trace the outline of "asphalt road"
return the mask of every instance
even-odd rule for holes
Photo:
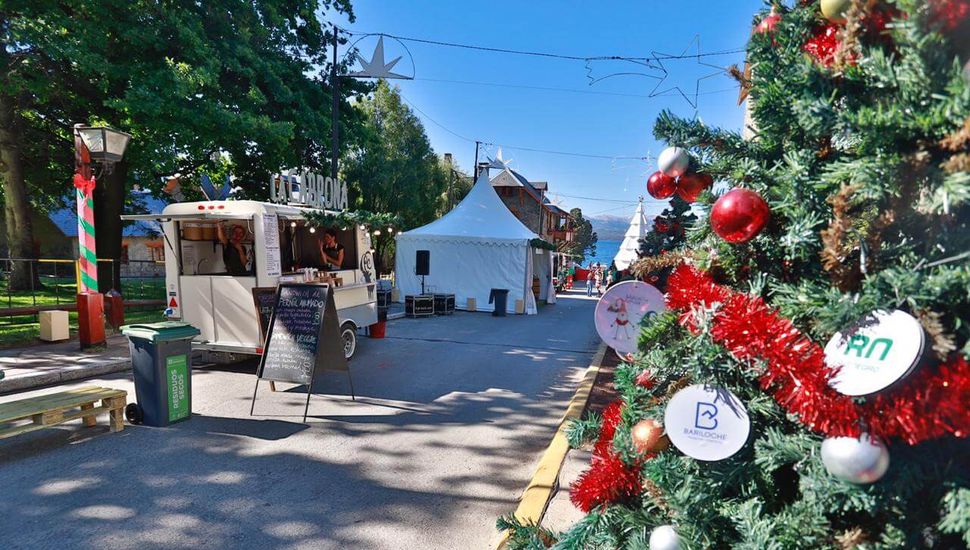
[[[193,419],[167,428],[128,426],[122,433],[109,434],[103,420],[98,428],[82,428],[78,422],[0,441],[0,546],[5,548],[138,549],[160,548],[473,549],[494,547],[499,536],[494,527],[496,517],[513,510],[597,345],[591,314],[596,302],[578,296],[541,309],[539,316],[495,318],[483,313],[458,313],[451,317],[390,322],[386,340],[363,339],[351,365],[357,400],[352,402],[344,373],[325,373],[316,385],[307,426],[301,424],[304,390],[283,385],[274,394],[261,382],[255,417],[248,416],[255,378],[253,362],[196,369],[193,380]],[[128,377],[117,375],[62,387],[97,384],[133,390]],[[49,389],[19,395],[47,393]]]

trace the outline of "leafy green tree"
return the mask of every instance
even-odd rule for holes
[[[95,197],[99,257],[120,257],[121,225],[119,218],[130,180],[154,188],[162,177],[181,172],[184,182],[191,184],[211,165],[213,152],[228,152],[238,184],[250,198],[266,197],[268,176],[281,168],[298,166],[325,170],[329,165],[331,94],[328,52],[333,30],[316,15],[330,11],[352,14],[349,0],[217,0],[195,3],[113,0],[92,3],[69,0],[6,0],[0,14],[0,153],[4,159],[4,195],[12,255],[28,254],[33,240],[26,220],[31,206],[22,196],[60,197],[69,194],[72,151],[71,127],[75,122],[106,123],[134,135],[124,162],[99,184]],[[341,83],[343,143],[353,142],[359,118],[345,99],[367,87],[347,79]],[[18,150],[11,143],[25,144]]]
[[[453,182],[453,175],[434,152],[419,119],[404,103],[398,91],[381,79],[372,93],[355,105],[364,120],[360,138],[348,152],[343,162],[342,175],[348,183],[351,208],[399,215],[405,225],[395,230],[404,230],[420,226],[436,219],[442,210],[442,199]],[[374,242],[379,268],[390,264],[394,240],[385,230]]]
[[[593,231],[592,223],[584,217],[580,208],[573,208],[570,213],[575,232],[572,241],[560,245],[562,252],[573,255],[573,259],[579,263],[583,263],[586,257],[595,255],[598,237],[595,231]]]

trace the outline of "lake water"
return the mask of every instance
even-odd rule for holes
[[[609,266],[615,256],[618,252],[622,241],[601,240],[596,243],[596,253],[593,257],[587,256],[584,262],[584,266],[588,266],[592,262],[598,262],[607,266]]]

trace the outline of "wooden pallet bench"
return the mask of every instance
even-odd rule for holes
[[[127,391],[93,386],[80,388],[0,404],[0,439],[6,438],[56,425],[72,420],[81,419],[84,425],[90,427],[96,425],[96,415],[108,412],[111,433],[124,429],[124,411],[127,401]],[[101,402],[101,406],[95,406],[97,401]],[[3,426],[12,422],[13,426]]]

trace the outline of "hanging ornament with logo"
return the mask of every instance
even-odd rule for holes
[[[724,388],[701,385],[691,385],[676,393],[666,406],[664,421],[668,436],[675,447],[688,456],[703,461],[716,461],[725,459],[735,454],[746,444],[750,431],[750,421],[743,403],[732,393]]]
[[[636,352],[641,322],[663,312],[666,308],[663,295],[658,289],[651,285],[638,281],[625,281],[612,286],[600,299],[595,309],[594,320],[597,331],[602,340],[620,354]]]
[[[850,396],[862,396],[879,392],[907,376],[915,370],[923,354],[925,343],[925,335],[921,325],[914,317],[900,310],[889,311],[878,310],[869,314],[849,328],[832,336],[824,350],[826,364],[831,369],[837,369],[829,384],[840,393]]]

